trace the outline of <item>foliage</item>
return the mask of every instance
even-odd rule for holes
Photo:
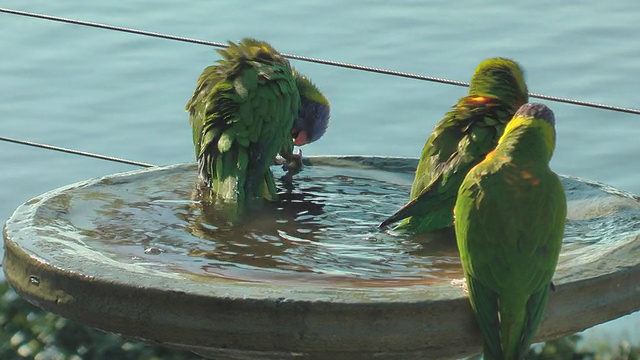
[[[527,359],[540,360],[544,359],[557,360],[636,360],[640,359],[640,347],[632,346],[625,340],[616,346],[612,346],[606,342],[602,342],[598,344],[583,344],[587,346],[580,346],[582,341],[580,335],[575,334],[566,337],[546,342],[532,347],[528,354]]]
[[[528,352],[525,358],[527,360],[640,360],[640,347],[632,346],[625,340],[616,346],[612,346],[606,342],[602,342],[598,344],[582,344],[583,340],[579,334],[574,334],[569,336],[533,345]],[[482,358],[480,354],[469,358],[466,360],[478,360]]]
[[[46,360],[118,359],[127,360],[193,360],[202,358],[190,352],[163,348],[121,338],[116,335],[102,332],[98,330],[84,326],[40,309],[19,298],[15,292],[9,288],[7,284],[0,281],[0,359],[6,360],[23,359]]]

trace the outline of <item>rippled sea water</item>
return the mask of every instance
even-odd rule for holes
[[[514,3],[491,1],[466,6],[446,1],[427,2],[337,1],[287,3],[236,1],[197,2],[143,1],[89,3],[76,1],[36,2],[5,0],[0,6],[221,42],[249,36],[269,41],[278,51],[466,81],[482,58],[504,55],[518,60],[527,71],[526,78],[531,92],[635,108],[640,108],[637,92],[640,81],[640,48],[638,44],[640,1],[561,3],[549,1]],[[202,69],[219,57],[210,47],[45,21],[0,13],[0,135],[159,164],[193,161],[190,131],[184,106]],[[323,140],[305,147],[305,154],[343,154],[417,156],[429,132],[456,99],[465,94],[464,88],[295,61],[296,68],[313,79],[333,104],[331,126]],[[551,165],[560,173],[587,178],[640,194],[640,135],[639,116],[544,101],[557,113],[558,145]],[[0,142],[0,200],[0,218],[7,218],[20,203],[43,192],[79,180],[129,170],[135,167]],[[615,335],[640,344],[638,314],[592,329],[592,335]]]

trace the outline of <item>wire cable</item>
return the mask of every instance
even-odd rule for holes
[[[123,32],[159,38],[203,45],[225,48],[229,46],[222,43],[202,40],[191,38],[135,29],[98,23],[54,16],[4,8],[0,8],[0,12],[5,13],[48,20],[78,25]],[[285,57],[292,59],[309,62],[364,71],[395,76],[459,86],[464,86],[468,87],[470,83],[441,78],[421,75],[398,71],[378,68],[310,57],[291,54],[281,53]],[[603,104],[592,102],[540,94],[530,93],[530,97],[551,101],[571,104],[614,111],[640,115],[640,110],[636,109]]]
[[[228,44],[160,33],[98,23],[24,11],[0,8],[0,13],[5,13],[53,21],[135,34],[140,35],[222,48],[227,48]],[[469,83],[441,78],[421,75],[360,65],[291,54],[281,53],[283,56],[291,59],[370,72],[452,85],[469,87]],[[71,149],[29,141],[0,136],[0,141],[8,142],[89,157],[143,167],[151,167],[156,166],[147,163]],[[640,115],[640,110],[566,98],[530,93],[529,97],[596,108]]]
[[[0,136],[0,141],[4,141],[28,146],[37,147],[45,149],[83,156],[95,158],[109,161],[144,167],[154,167],[155,165],[137,161],[124,159],[115,157],[98,154],[82,151],[65,148],[61,147],[34,142],[23,140],[16,139],[3,136]]]

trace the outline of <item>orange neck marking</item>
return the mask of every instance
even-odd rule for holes
[[[489,98],[482,96],[474,96],[470,98],[469,97],[469,101],[475,103],[483,103],[488,102]]]

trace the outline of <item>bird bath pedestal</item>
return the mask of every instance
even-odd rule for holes
[[[183,348],[214,359],[350,359],[369,358],[392,359],[457,358],[480,351],[482,341],[465,292],[452,230],[424,236],[411,236],[375,228],[377,224],[406,200],[416,164],[416,159],[372,157],[314,157],[283,191],[280,202],[252,215],[250,220],[232,225],[216,216],[216,210],[193,200],[190,191],[196,171],[194,164],[160,167],[114,175],[75,184],[43,194],[19,207],[6,224],[4,269],[8,282],[20,295],[37,306],[93,327],[160,345]],[[569,209],[565,242],[554,280],[555,285],[537,339],[544,340],[570,334],[640,309],[640,199],[603,185],[563,176]]]

